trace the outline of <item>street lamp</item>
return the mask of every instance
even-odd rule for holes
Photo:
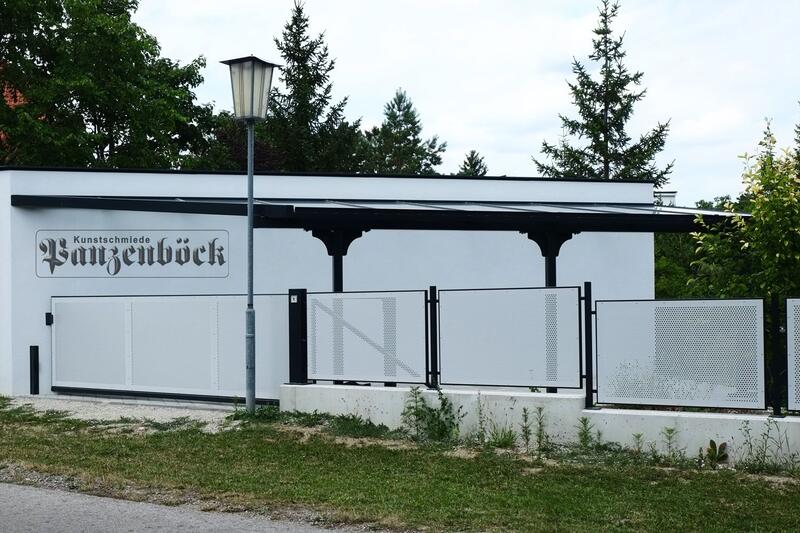
[[[255,410],[255,311],[253,305],[253,214],[254,130],[255,121],[266,118],[269,96],[274,68],[278,65],[264,61],[254,56],[248,56],[221,62],[229,66],[230,71],[235,118],[245,122],[247,129],[247,163],[248,177],[247,186],[248,190],[247,211],[247,297],[246,320],[246,411],[252,414]]]

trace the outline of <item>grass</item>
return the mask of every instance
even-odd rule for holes
[[[800,485],[792,483],[773,484],[729,471],[666,470],[621,461],[591,465],[566,461],[559,465],[538,465],[507,454],[482,453],[471,459],[460,458],[425,445],[395,450],[372,440],[357,448],[336,443],[336,433],[367,432],[369,437],[386,437],[388,431],[354,429],[368,426],[354,417],[342,417],[336,422],[323,415],[282,414],[264,409],[253,419],[244,418],[238,428],[210,435],[191,425],[178,424],[168,430],[139,434],[111,433],[94,424],[70,420],[55,412],[40,414],[0,402],[0,462],[22,464],[44,472],[80,477],[87,486],[123,487],[133,485],[159,491],[189,491],[207,498],[224,498],[245,509],[305,507],[323,511],[334,520],[374,522],[388,527],[445,530],[565,531],[578,529],[633,530],[797,530],[800,526]],[[311,433],[291,429],[290,418],[321,429]]]

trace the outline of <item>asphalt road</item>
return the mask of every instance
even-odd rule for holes
[[[205,512],[183,507],[172,507],[146,503],[127,501],[43,488],[0,483],[0,531],[10,533],[47,532],[83,532],[90,533],[159,531],[204,533],[225,531],[248,532],[316,532],[329,531],[302,524],[271,520],[253,515],[229,513]]]

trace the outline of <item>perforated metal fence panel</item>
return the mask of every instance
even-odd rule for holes
[[[439,290],[439,342],[441,383],[451,385],[475,385],[577,388],[581,387],[580,292],[577,287],[560,288],[537,288],[470,290]]]
[[[307,325],[308,375],[309,379],[384,382],[424,383],[426,379],[427,344],[426,326],[426,294],[423,290],[397,292],[309,293],[307,297]]]
[[[787,369],[788,381],[788,408],[791,410],[800,410],[800,299],[787,299],[787,341],[788,365]]]
[[[763,409],[765,405],[763,304],[762,300],[677,300],[673,301],[596,301],[596,345],[598,402],[605,403]]]
[[[54,320],[52,327],[52,385],[62,387],[229,397],[245,397],[245,296],[176,296],[171,297],[121,297],[53,298],[51,303]],[[279,385],[288,381],[288,295],[258,295],[253,299],[256,310],[256,394],[258,398],[279,399]]]

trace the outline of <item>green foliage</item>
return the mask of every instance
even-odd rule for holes
[[[708,446],[705,451],[705,458],[708,464],[711,468],[716,469],[719,464],[726,463],[729,459],[727,447],[727,443],[723,442],[717,445],[715,441],[711,439]]]
[[[800,177],[800,121],[795,127],[795,137],[794,141],[795,143],[793,155],[794,155],[795,167],[795,172],[799,179]]]
[[[623,37],[614,35],[611,24],[618,13],[619,5],[608,0],[602,0],[598,25],[594,30],[593,51],[588,57],[599,68],[599,79],[594,79],[591,72],[575,58],[571,67],[577,81],[568,84],[579,118],[575,119],[559,115],[565,135],[555,144],[543,142],[541,152],[550,162],[542,162],[533,158],[539,172],[550,177],[579,177],[601,179],[654,180],[659,186],[665,183],[672,168],[672,162],[662,169],[657,166],[655,158],[663,150],[669,129],[669,122],[657,126],[634,141],[625,129],[633,113],[635,104],[644,98],[646,91],[638,88],[642,83],[643,72],[630,72],[623,62],[626,56],[623,46]],[[570,138],[584,140],[586,144],[582,146],[570,145]]]
[[[359,122],[347,122],[344,117],[344,109],[347,103],[347,98],[334,102],[331,74],[335,66],[335,60],[331,59],[322,33],[316,36],[309,35],[309,19],[301,2],[295,1],[290,19],[285,25],[280,38],[275,38],[275,44],[281,55],[283,66],[280,71],[280,79],[284,88],[274,88],[270,98],[271,115],[260,132],[268,140],[270,153],[280,170],[301,172],[306,171],[358,171],[360,165],[359,152],[362,141]]]
[[[466,176],[485,176],[488,172],[488,168],[483,157],[475,150],[470,150],[461,164],[457,173],[457,175]]]
[[[788,473],[797,473],[800,469],[800,456],[791,451],[787,431],[782,431],[774,419],[768,418],[760,435],[754,437],[749,421],[744,421],[740,429],[743,436],[743,443],[735,447],[737,453],[735,463],[737,468],[747,472],[763,474]]]
[[[546,431],[544,408],[539,405],[536,409],[536,428],[535,435],[536,439],[537,453],[541,454],[551,449],[552,445],[550,438]]]
[[[236,410],[228,419],[247,423],[266,424],[284,424],[309,428],[319,428],[332,435],[361,438],[365,437],[376,438],[393,438],[402,436],[401,432],[389,430],[384,424],[376,424],[355,414],[341,415],[336,416],[318,412],[282,411],[275,405],[259,406],[252,415],[242,410]]]
[[[660,433],[663,439],[664,448],[666,453],[665,458],[667,464],[673,466],[684,462],[686,458],[685,454],[685,450],[678,446],[678,439],[679,431],[674,427],[663,427]]]
[[[383,424],[375,424],[369,420],[364,419],[358,415],[341,415],[331,419],[329,423],[329,428],[332,433],[336,435],[358,438],[383,438],[397,434],[392,432]]]
[[[112,168],[178,168],[190,153],[203,150],[207,142],[205,134],[212,116],[211,106],[196,104],[194,90],[202,81],[201,70],[206,64],[202,57],[183,65],[162,56],[157,40],[131,20],[138,5],[137,0],[5,0],[0,21],[0,85],[17,96],[17,103],[10,105],[0,98],[0,121],[4,135],[0,145],[0,164],[41,166],[45,165]]]
[[[750,212],[750,217],[735,215],[731,221],[712,225],[701,222],[707,232],[695,234],[698,258],[693,264],[697,272],[691,281],[715,296],[722,297],[766,296],[772,294],[791,295],[800,293],[800,278],[796,274],[800,259],[800,182],[791,152],[776,153],[776,142],[768,125],[756,156],[743,156],[745,163],[743,178],[746,190],[738,206],[728,203],[725,209],[734,214],[743,208]]]
[[[526,453],[529,453],[531,448],[532,426],[529,409],[525,406],[522,411],[522,422],[520,426],[520,432],[523,442],[524,449]]]
[[[437,447],[390,448],[381,446],[345,446],[329,438],[298,439],[296,432],[279,430],[267,424],[246,423],[233,430],[210,434],[195,429],[127,435],[97,427],[85,430],[40,420],[18,422],[0,407],[0,477],[13,479],[14,473],[40,472],[51,475],[16,478],[19,483],[38,479],[75,481],[75,488],[122,498],[167,500],[227,508],[294,516],[298,508],[314,511],[325,524],[353,523],[363,529],[454,531],[539,531],[545,524],[558,531],[606,529],[648,531],[718,531],[759,530],[792,531],[799,529],[800,487],[791,481],[777,485],[726,469],[712,475],[687,468],[672,472],[634,463],[629,453],[608,445],[589,454],[555,456],[560,463],[540,462],[532,473],[530,460],[517,460],[510,454],[481,453],[472,459],[456,458]]]
[[[633,436],[634,445],[632,451],[636,459],[641,459],[643,456],[644,442],[644,438],[642,433],[634,433]]]
[[[695,272],[691,265],[695,258],[695,241],[692,235],[684,233],[655,233],[654,237],[655,273],[655,298],[688,298],[694,296],[692,291],[697,285],[690,285],[689,280]]]
[[[584,416],[580,418],[577,428],[578,430],[578,444],[583,450],[593,447],[595,444],[594,434],[592,432],[594,428],[589,419],[590,418]]]
[[[419,387],[414,387],[410,390],[401,416],[405,427],[415,441],[425,443],[440,443],[451,444],[457,442],[459,434],[459,424],[465,415],[460,407],[456,410],[451,401],[438,389],[438,407],[429,406],[426,401]]]
[[[446,142],[440,142],[436,136],[426,140],[421,137],[422,129],[421,118],[404,90],[398,89],[391,101],[386,104],[384,110],[385,117],[382,124],[366,132],[366,140],[365,171],[372,173],[420,175],[436,175],[435,167],[442,163],[441,154],[446,150]]]
[[[488,436],[486,444],[489,448],[509,449],[516,446],[517,434],[510,426],[505,425],[501,426],[493,423]]]

